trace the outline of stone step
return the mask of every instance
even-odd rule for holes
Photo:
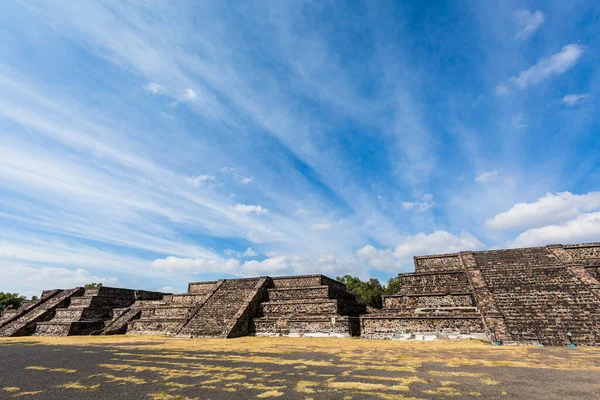
[[[68,305],[72,297],[76,297],[82,295],[84,291],[82,288],[69,289],[71,290],[58,291],[48,295],[25,310],[21,313],[16,315],[10,320],[6,321],[0,329],[0,336],[17,336],[30,335],[35,332],[37,324],[53,317],[55,310]]]
[[[60,336],[83,335],[99,335],[104,328],[104,320],[91,321],[61,322],[52,320],[51,322],[42,322],[38,323],[34,336]]]

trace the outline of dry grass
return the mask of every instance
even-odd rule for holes
[[[284,395],[284,393],[283,392],[272,390],[274,391],[268,391],[260,394],[255,397],[262,398],[279,397]]]
[[[40,366],[29,366],[24,369],[29,370],[45,371],[56,372],[68,373],[70,374],[75,373],[78,371],[76,369],[58,368],[52,368]]]
[[[68,389],[85,390],[94,390],[99,388],[101,384],[91,385],[89,386],[79,383],[79,381],[74,381],[76,382],[71,382],[63,384],[58,386],[60,388]]]
[[[259,356],[263,354],[292,354],[302,352],[307,350],[335,355],[345,362],[352,364],[357,357],[377,353],[377,359],[366,356],[368,362],[364,369],[389,370],[390,361],[404,361],[401,366],[394,367],[411,373],[424,362],[442,362],[450,366],[507,366],[533,368],[546,368],[568,370],[600,370],[600,366],[595,362],[600,356],[600,348],[586,348],[568,349],[573,356],[568,360],[561,356],[562,348],[545,348],[541,349],[536,346],[493,346],[477,341],[447,341],[425,342],[385,341],[345,338],[284,338],[246,337],[234,339],[185,339],[156,336],[119,335],[115,336],[1,338],[0,344],[20,343],[53,345],[88,346],[103,346],[117,345],[124,348],[170,351],[202,351],[208,348],[215,353],[228,352],[254,355],[256,363],[269,362]],[[304,364],[297,365],[314,366],[312,363]]]
[[[43,391],[39,390],[41,391],[36,391],[20,392],[12,396],[13,397],[31,396],[33,396],[43,392]]]
[[[495,378],[494,368],[510,369],[515,367],[566,370],[600,370],[600,349],[539,348],[532,346],[508,347],[491,346],[481,342],[469,341],[411,342],[323,338],[262,338],[248,337],[236,339],[180,339],[165,337],[137,336],[110,336],[106,337],[36,337],[0,339],[0,345],[23,342],[33,345],[80,346],[80,352],[109,352],[111,360],[98,365],[102,372],[88,377],[102,379],[105,383],[142,385],[149,382],[159,383],[164,391],[147,394],[151,400],[196,400],[186,396],[186,390],[229,392],[243,398],[257,398],[284,397],[290,393],[302,394],[307,398],[333,397],[338,398],[379,398],[385,400],[416,400],[415,395],[430,398],[474,397],[503,398],[508,388]],[[82,390],[97,389],[100,385],[86,386],[78,382],[71,382],[60,387]],[[25,368],[30,370],[73,373],[77,370],[32,366]],[[430,363],[438,363],[433,371]],[[136,376],[143,373],[145,379]]]
[[[94,378],[98,377],[105,378],[106,382],[111,382],[116,383],[120,385],[123,385],[129,383],[139,385],[148,383],[144,379],[133,377],[135,376],[130,376],[122,377],[104,373],[100,374],[90,375],[89,378]]]

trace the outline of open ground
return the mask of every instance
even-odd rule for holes
[[[320,399],[473,399],[585,399],[600,398],[600,348],[521,347],[496,346],[474,341],[405,342],[356,339],[302,338],[179,339],[163,337],[109,336],[105,337],[36,337],[0,339],[0,398],[69,399],[107,399],[111,398],[164,400],[251,398]]]

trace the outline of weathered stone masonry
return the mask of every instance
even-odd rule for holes
[[[431,256],[415,257],[415,273],[398,275],[403,286],[397,294],[384,297],[383,313],[361,316],[362,336],[377,338],[397,338],[482,337],[507,343],[541,343],[553,345],[565,345],[572,342],[583,345],[600,345],[600,284],[597,279],[600,266],[600,243],[575,245],[553,245],[544,247],[476,252],[465,252]]]
[[[0,320],[0,336],[118,334],[167,334],[180,337],[233,337],[249,335],[330,336],[361,336],[366,338],[403,339],[475,338],[512,343],[542,343],[550,345],[600,345],[600,243],[573,245],[554,245],[533,248],[457,253],[415,257],[415,273],[399,274],[401,286],[397,293],[383,296],[383,310],[367,309],[365,303],[341,283],[321,275],[235,279],[191,283],[186,294],[168,294],[112,288],[45,290],[39,300],[25,302],[19,309],[7,311]]]

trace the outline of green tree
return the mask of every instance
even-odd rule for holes
[[[87,283],[89,284],[85,284],[84,287],[85,289],[98,288],[102,287],[102,283]]]
[[[34,301],[40,300],[39,299],[39,297],[34,295],[35,296],[32,296],[31,300]]]
[[[22,296],[17,293],[8,293],[0,292],[0,309],[5,309],[9,307],[13,307],[16,308],[20,307],[22,303],[26,300],[26,296]]]
[[[378,279],[372,278],[365,282],[356,277],[349,275],[345,275],[342,277],[338,277],[335,279],[346,285],[346,287],[358,295],[370,306],[377,308],[382,308],[382,300],[381,295],[384,294],[384,288],[381,284]]]
[[[388,294],[397,294],[399,291],[401,287],[401,283],[399,277],[396,276],[389,279],[385,288],[385,293]]]

